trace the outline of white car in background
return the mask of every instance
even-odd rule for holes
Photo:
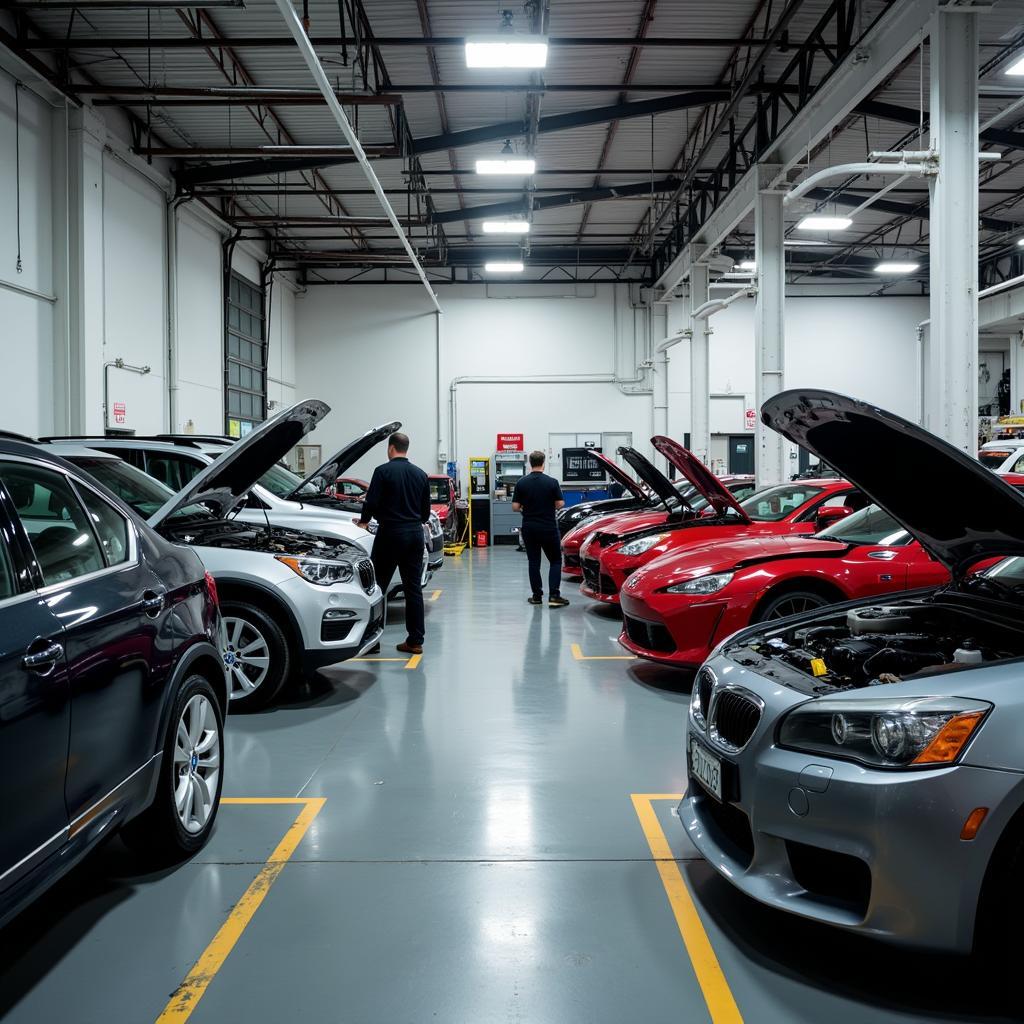
[[[276,526],[329,536],[359,544],[368,553],[372,551],[373,534],[356,525],[354,520],[361,512],[361,504],[325,492],[352,465],[402,426],[398,420],[371,429],[348,443],[304,480],[278,461],[266,469],[251,487],[233,517],[240,522]],[[117,455],[175,491],[184,487],[213,461],[237,444],[232,438],[165,434],[152,437],[101,437],[51,438],[46,440],[76,440],[93,448]],[[424,587],[443,562],[443,528],[433,512],[424,532],[425,553],[421,582]],[[393,597],[402,587],[396,576],[388,595]]]
[[[997,473],[1024,472],[1024,438],[1013,438],[988,442],[981,446],[978,453],[978,460],[987,468]]]
[[[323,402],[305,401],[262,424],[240,442],[227,447],[176,493],[118,456],[69,441],[45,442],[40,446],[70,462],[115,493],[167,539],[194,547],[217,584],[224,625],[222,656],[231,680],[231,708],[266,706],[289,680],[339,663],[365,652],[379,641],[385,621],[385,603],[364,546],[334,535],[290,529],[267,522],[241,522],[232,515],[259,475],[295,445],[330,409]]]

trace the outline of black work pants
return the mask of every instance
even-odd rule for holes
[[[557,528],[541,529],[524,526],[520,532],[527,554],[530,583],[533,595],[540,596],[543,592],[540,565],[542,551],[549,564],[549,597],[560,596],[560,585],[562,565],[561,558],[561,539]]]
[[[424,558],[424,536],[421,526],[408,530],[380,532],[376,535],[372,550],[372,558],[378,583],[386,597],[394,572],[398,569],[404,593],[407,639],[410,644],[423,644],[425,631],[424,608],[421,582]]]

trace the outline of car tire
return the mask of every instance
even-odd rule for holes
[[[271,616],[260,608],[248,603],[229,599],[222,602],[221,609],[223,622],[222,651],[231,687],[229,708],[230,712],[255,710],[267,706],[277,695],[291,674],[293,660],[287,637]]]
[[[833,602],[824,594],[811,590],[801,590],[787,589],[774,595],[770,593],[757,609],[753,617],[752,622],[762,622],[781,618],[824,607]]]
[[[123,827],[122,837],[127,845],[153,864],[170,863],[194,854],[206,844],[212,832],[219,808],[223,779],[224,743],[224,717],[212,685],[204,676],[194,674],[187,677],[175,697],[167,727],[154,800],[149,807]]]

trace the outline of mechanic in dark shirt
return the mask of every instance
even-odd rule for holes
[[[561,568],[561,540],[554,513],[565,504],[558,481],[544,473],[545,455],[540,451],[532,451],[529,457],[531,472],[520,479],[515,488],[513,496],[513,511],[523,513],[521,535],[528,556],[529,576],[532,592],[527,602],[539,606],[543,601],[540,561],[542,550],[549,562],[549,607],[564,607],[570,603],[560,595]]]
[[[358,524],[366,529],[371,519],[376,519],[378,525],[371,555],[378,583],[385,595],[397,567],[404,592],[407,639],[396,647],[401,653],[422,654],[425,633],[424,608],[421,581],[424,556],[424,525],[430,517],[430,492],[427,474],[408,460],[409,437],[397,431],[388,437],[388,463],[374,469]]]

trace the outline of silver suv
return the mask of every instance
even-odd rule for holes
[[[251,487],[242,504],[234,513],[235,520],[255,524],[277,526],[330,536],[358,544],[368,553],[372,550],[373,535],[355,524],[354,518],[361,510],[360,504],[325,492],[352,465],[402,425],[398,420],[375,427],[350,441],[304,480],[278,461],[270,466]],[[150,437],[77,437],[73,439],[120,457],[176,491],[184,487],[208,465],[237,443],[229,437],[163,434]],[[431,519],[425,528],[425,555],[421,582],[424,586],[443,562],[443,530],[435,514],[431,513]],[[389,592],[393,596],[401,586],[397,579]]]
[[[323,402],[305,401],[264,423],[240,442],[228,447],[176,493],[116,456],[72,442],[49,442],[42,446],[74,464],[115,493],[168,539],[194,547],[217,582],[225,627],[221,654],[230,674],[232,709],[267,705],[290,678],[333,665],[360,654],[378,642],[385,620],[384,601],[364,547],[333,535],[288,529],[268,523],[243,523],[232,518],[233,509],[244,500],[256,477],[275,463],[330,410]]]

